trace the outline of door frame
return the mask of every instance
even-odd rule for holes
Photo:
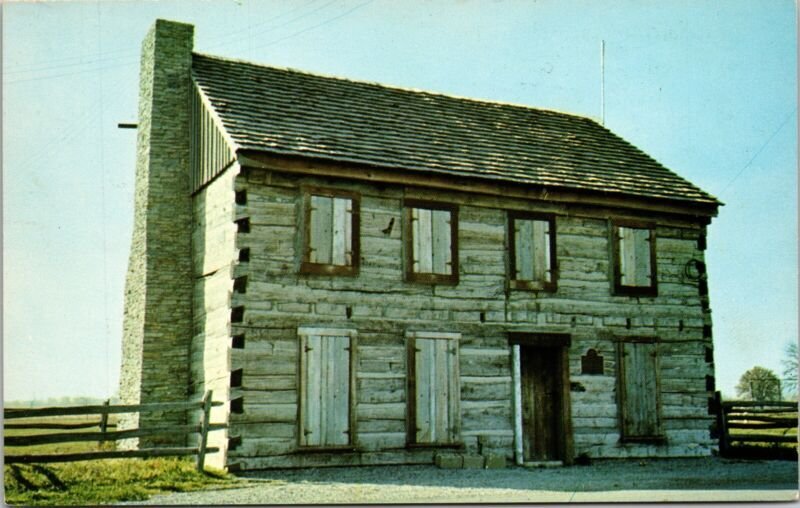
[[[520,347],[527,347],[554,348],[560,350],[561,370],[561,412],[562,438],[559,443],[560,459],[565,466],[574,463],[574,448],[571,415],[570,382],[569,367],[569,351],[571,344],[571,338],[570,334],[550,333],[526,333],[514,332],[509,334],[509,344],[512,350],[512,370],[513,392],[514,426],[514,452],[516,465],[524,465],[523,440],[522,401],[521,356]]]

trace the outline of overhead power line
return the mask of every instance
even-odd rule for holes
[[[720,194],[724,194],[726,191],[744,172],[770,143],[773,139],[783,128],[797,111],[797,106],[792,111],[781,123],[778,127],[761,146],[750,159],[737,173],[728,183],[723,189]]]

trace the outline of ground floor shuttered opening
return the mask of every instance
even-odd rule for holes
[[[261,390],[244,391],[245,399],[262,397],[256,406],[245,401],[243,413],[231,416],[228,435],[237,446],[228,450],[227,463],[232,469],[372,464],[433,463],[436,453],[501,454],[512,464],[525,465],[572,464],[576,457],[661,456],[710,455],[705,405],[687,412],[692,418],[665,420],[663,406],[659,339],[651,337],[621,338],[588,341],[560,333],[503,333],[503,343],[494,340],[492,348],[482,348],[480,339],[464,333],[407,329],[396,341],[377,345],[354,328],[302,326],[297,329],[294,354],[286,356],[292,364],[271,367],[269,355],[259,361],[263,370]],[[273,371],[282,375],[280,396],[262,381]],[[685,441],[667,440],[669,432]],[[689,422],[684,429],[675,427],[679,421]],[[286,375],[294,376],[294,382],[286,383]]]

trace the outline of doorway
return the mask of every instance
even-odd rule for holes
[[[526,462],[556,461],[563,460],[563,407],[561,379],[561,348],[551,348],[522,346],[520,352],[522,399],[523,457]]]
[[[518,463],[572,463],[572,444],[569,391],[568,352],[570,343],[569,334],[513,334],[511,340],[514,350],[517,419],[516,427]]]

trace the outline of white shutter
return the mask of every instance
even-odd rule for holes
[[[452,274],[451,230],[451,213],[446,210],[434,210],[431,212],[432,218],[432,273],[441,274]]]
[[[658,423],[659,419],[657,402],[658,392],[657,378],[656,343],[622,343],[623,351],[624,394],[623,409],[623,431],[626,437],[652,437],[657,436],[659,432]]]
[[[545,221],[536,220],[532,222],[533,232],[533,245],[534,249],[533,260],[533,280],[537,282],[545,282],[549,280],[549,236],[548,238],[549,223]]]
[[[309,261],[312,263],[331,264],[332,258],[331,253],[332,244],[333,202],[333,198],[322,196],[311,196],[311,205],[309,221],[310,234],[309,237]]]
[[[530,281],[534,280],[534,272],[533,225],[531,220],[516,220],[518,232],[518,237],[516,245],[517,280],[526,281]]]
[[[635,250],[633,229],[626,227],[619,227],[619,255],[620,277],[621,284],[625,286],[631,286],[635,285]]]
[[[432,224],[432,210],[419,208],[417,211],[418,236],[414,242],[418,245],[417,258],[419,264],[418,269],[418,273],[432,273],[433,267]]]
[[[320,446],[322,442],[321,418],[322,386],[321,376],[323,363],[321,359],[322,350],[320,336],[301,336],[301,353],[303,357],[301,377],[304,388],[303,398],[301,401],[303,414],[300,439],[300,446]]]
[[[332,251],[330,264],[342,266],[352,264],[348,262],[348,253],[351,252],[351,214],[352,200],[344,198],[332,198]]]
[[[351,338],[347,330],[300,329],[299,333],[301,350],[301,420],[299,442],[301,446],[342,446],[350,443],[350,395],[351,383],[350,360]]]
[[[414,363],[416,396],[415,405],[415,439],[416,443],[445,444],[456,442],[460,434],[460,393],[459,386],[460,378],[458,366],[458,341],[451,338],[425,338],[424,336],[415,338],[415,350]]]
[[[651,276],[651,264],[650,237],[651,231],[648,229],[634,229],[635,269],[635,285],[640,286],[647,287],[652,285]]]

